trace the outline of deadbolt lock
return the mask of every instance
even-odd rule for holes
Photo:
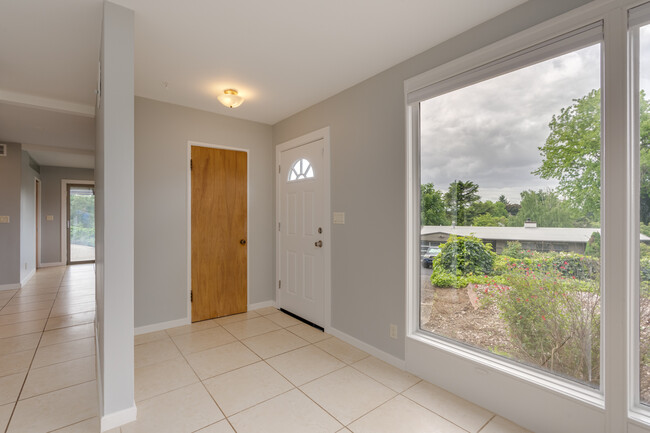
[[[320,241],[315,242],[315,246],[320,248],[324,245],[323,244],[322,240],[318,240]]]
[[[245,245],[246,244],[246,240],[245,239],[241,239],[240,242],[241,245]]]
[[[318,229],[318,233],[321,234],[323,232],[322,227],[319,227]]]

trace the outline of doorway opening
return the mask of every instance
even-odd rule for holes
[[[68,184],[66,196],[67,208],[67,222],[66,220],[67,232],[66,240],[67,246],[67,264],[95,263],[95,196],[94,185],[74,184]]]

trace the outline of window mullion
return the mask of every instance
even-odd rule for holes
[[[605,21],[603,66],[602,155],[602,172],[603,204],[601,208],[602,216],[604,263],[602,285],[603,302],[602,327],[602,384],[605,397],[606,417],[606,431],[620,431],[627,424],[628,400],[628,385],[627,360],[629,339],[627,309],[630,286],[629,259],[629,227],[631,219],[630,197],[628,193],[628,165],[630,158],[628,119],[628,62],[627,15],[625,9],[615,9],[607,14]]]

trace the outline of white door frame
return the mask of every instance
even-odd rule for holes
[[[276,183],[276,300],[276,305],[282,308],[281,291],[279,287],[281,250],[279,224],[281,220],[281,203],[280,186],[282,181],[279,171],[281,152],[323,139],[324,143],[323,166],[324,171],[323,187],[322,220],[324,229],[323,240],[323,317],[324,323],[320,324],[327,330],[331,327],[331,224],[330,216],[331,206],[330,148],[330,130],[329,126],[280,144],[276,146]]]
[[[42,194],[41,179],[34,177],[35,187],[35,202],[36,206],[35,210],[36,220],[36,238],[35,249],[36,247],[35,256],[35,266],[38,270],[41,266],[41,247],[42,227],[41,223],[42,205]]]
[[[61,252],[60,263],[63,265],[67,265],[67,223],[67,188],[69,184],[78,185],[95,185],[95,180],[83,180],[65,179],[61,179]]]
[[[191,298],[191,293],[192,287],[191,283],[192,271],[191,255],[192,251],[191,232],[192,225],[191,212],[191,169],[190,165],[191,159],[191,150],[192,146],[244,152],[247,154],[247,214],[246,231],[247,241],[246,245],[247,253],[247,310],[250,305],[250,242],[250,151],[247,149],[193,141],[187,141],[186,162],[187,196],[186,208],[187,212],[187,304],[187,323],[192,323]]]

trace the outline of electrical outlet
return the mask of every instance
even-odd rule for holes
[[[390,338],[395,339],[397,339],[397,325],[393,324],[390,324]]]

